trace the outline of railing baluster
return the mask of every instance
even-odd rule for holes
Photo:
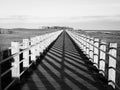
[[[14,61],[13,63],[12,61],[12,67],[13,65],[12,70],[12,77],[15,78],[20,78],[20,64],[19,66],[20,59],[19,54],[13,57]],[[13,47],[11,50],[12,55],[13,55],[19,52],[20,51],[19,47],[20,48],[19,44],[20,46],[19,42],[11,42],[11,46]]]
[[[24,67],[28,68],[29,66],[29,50],[25,50],[27,51],[23,52],[23,59],[24,57],[23,63],[23,67]],[[29,48],[29,39],[23,39],[23,49],[25,49]]]
[[[84,43],[84,52],[85,52],[85,54],[87,54],[87,42],[84,42],[87,41],[87,38],[86,37],[82,39],[84,39],[83,42]],[[86,40],[84,41],[84,40]]]
[[[110,56],[109,57],[109,65],[108,76],[108,80],[111,81],[112,81],[112,82],[107,83],[111,85],[115,88],[114,82],[115,84],[116,80],[116,72],[113,68],[117,69],[116,68],[116,60]],[[110,44],[109,48],[110,46],[109,53],[109,54],[115,57],[116,59],[117,53],[117,43],[110,43]]]
[[[94,48],[93,47],[94,41],[93,43],[93,38],[91,36],[90,41],[90,47],[89,45],[90,49],[89,52],[90,50],[90,61],[93,62],[94,62],[93,59]]]
[[[31,47],[31,61],[35,62],[35,58],[36,60],[35,56],[36,52],[35,54],[35,47]],[[31,41],[31,45],[34,45],[35,44],[35,40],[34,37],[31,37],[30,40]]]
[[[87,45],[86,54],[89,59],[89,37],[87,35]]]
[[[98,69],[98,67],[99,63],[98,65],[99,59],[99,48],[98,50],[99,46],[99,39],[98,38],[94,38],[94,47],[95,45],[94,50],[94,64],[95,62],[94,67],[95,65]]]
[[[105,53],[106,52],[106,42],[103,42],[102,40],[100,44],[100,48],[102,51],[100,51],[99,69],[100,69],[100,73],[103,74],[105,76],[105,62],[107,61],[105,60],[106,59],[106,53]],[[104,51],[104,52],[103,52]]]
[[[36,48],[37,46],[37,52],[36,50],[37,54],[37,57],[40,56],[39,47],[40,43],[39,37],[40,36],[36,36],[37,43],[39,43],[39,44],[37,44]]]

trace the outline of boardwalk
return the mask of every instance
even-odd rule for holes
[[[12,89],[19,90],[108,90],[106,89],[110,90],[104,82],[98,78],[98,74],[90,69],[90,65],[86,62],[88,61],[84,56],[82,52],[77,48],[70,38],[66,33],[67,32],[63,32],[43,58],[37,66],[31,70],[29,75],[29,73],[26,73],[20,84],[14,86]]]

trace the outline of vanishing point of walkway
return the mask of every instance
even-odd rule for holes
[[[19,85],[15,85],[12,89],[19,90],[106,90],[108,89],[106,84],[97,77],[97,74],[90,69],[89,68],[89,64],[88,64],[84,54],[81,52],[73,42],[69,36],[66,32],[63,32],[54,43],[53,45],[42,59],[36,67],[35,69],[35,67],[28,73],[26,73],[26,74]]]

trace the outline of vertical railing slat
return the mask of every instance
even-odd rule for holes
[[[99,46],[99,40],[100,39],[96,38],[94,40],[94,47],[95,45],[94,50],[94,64],[95,62],[94,67],[95,65],[98,69],[99,61],[99,48],[98,50]]]
[[[27,51],[23,52],[23,59],[24,57],[23,63],[23,67],[24,67],[28,68],[29,66],[29,50],[25,50]],[[23,49],[25,49],[29,48],[29,39],[23,39]]]
[[[19,66],[20,59],[19,55],[17,55],[13,57],[14,61],[12,63],[12,67],[13,65],[12,70],[12,77],[17,78],[21,77],[20,76],[20,64]],[[12,55],[13,55],[19,52],[20,51],[19,47],[20,49],[19,42],[11,42],[12,49],[11,50]]]
[[[94,48],[93,47],[94,43],[93,45],[94,41],[94,40],[91,36],[90,41],[90,61],[94,63],[93,58]]]
[[[35,56],[36,52],[35,54],[35,47],[31,47],[31,61],[35,62],[35,58],[36,60]],[[34,37],[32,37],[30,38],[31,44],[32,45],[34,45],[35,44]]]
[[[109,58],[109,67],[110,67],[108,71],[108,79],[109,81],[113,81],[115,84],[116,80],[116,72],[113,68],[117,69],[116,68],[116,61],[113,57],[117,58],[115,57],[117,57],[117,43],[110,43],[110,44],[109,48],[110,46],[109,53],[109,54],[113,56],[112,58],[110,55]],[[107,83],[109,84],[114,87],[112,88],[115,88],[115,85],[112,83],[111,82]]]
[[[106,56],[106,52],[105,54],[106,50],[106,42],[101,41],[100,46],[101,51],[100,52],[100,56],[99,65],[100,73],[104,75],[105,77],[105,68]]]

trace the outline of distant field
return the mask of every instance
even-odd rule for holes
[[[10,33],[2,34],[0,34],[0,50],[3,50],[9,47],[10,47],[11,40],[12,41],[17,41],[21,42],[22,40],[23,39],[28,38],[39,35],[51,32],[55,31],[57,30],[49,29],[9,29],[10,31]]]
[[[117,30],[82,30],[84,31],[79,31],[77,32],[82,33],[90,35],[91,37],[95,37],[106,41],[109,42],[115,42],[120,43],[120,29],[119,31]]]

